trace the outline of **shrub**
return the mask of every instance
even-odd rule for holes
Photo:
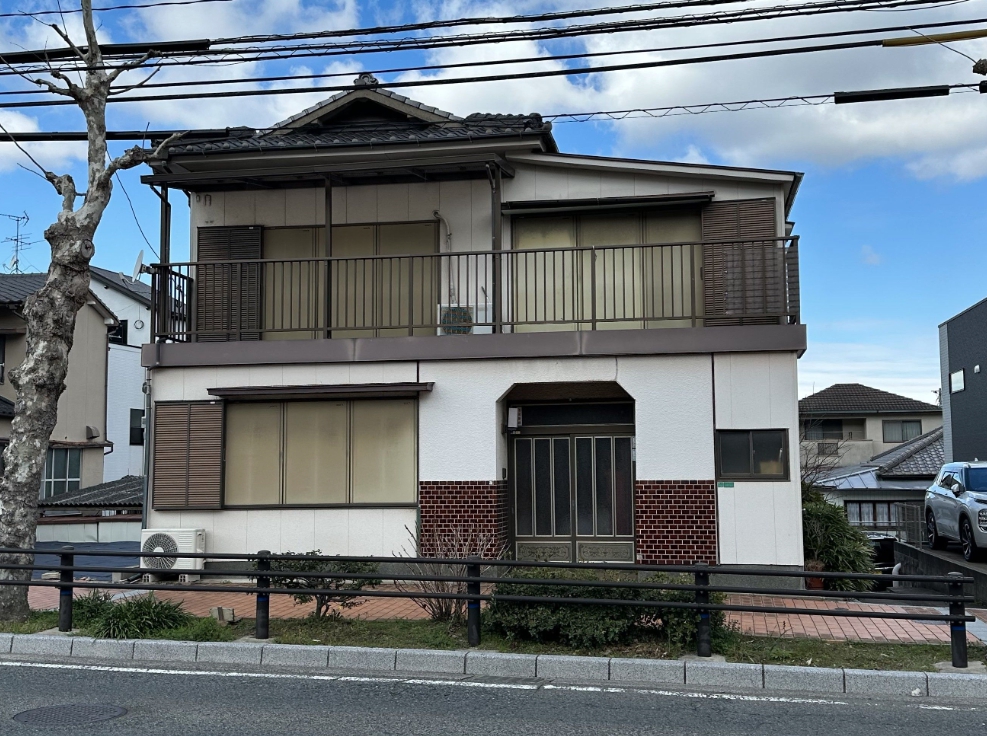
[[[92,590],[85,596],[74,599],[73,604],[73,621],[76,626],[81,627],[89,626],[101,618],[114,606],[111,594],[97,590]]]
[[[190,623],[182,627],[157,632],[156,637],[166,639],[182,641],[207,642],[219,641],[223,642],[234,641],[240,634],[237,630],[220,624],[216,619],[209,617],[196,618]]]
[[[803,523],[804,553],[807,559],[819,560],[827,572],[874,573],[872,545],[864,533],[850,524],[842,508],[824,501],[806,503],[803,507]],[[855,591],[866,591],[872,587],[871,581],[826,579],[827,587],[834,590]]]
[[[86,627],[86,634],[101,638],[111,638],[132,639],[145,638],[155,635],[164,630],[177,628],[189,625],[194,618],[183,609],[181,603],[157,600],[153,594],[149,594],[126,599],[118,603],[112,604]]]
[[[429,555],[446,559],[464,559],[472,556],[503,557],[506,547],[494,534],[481,531],[472,524],[459,524],[446,531],[434,531],[429,534],[423,534],[420,529],[417,535],[406,529],[411,537],[412,546],[417,552],[413,555],[404,550],[404,556]],[[465,618],[467,607],[467,599],[442,599],[412,596],[411,600],[428,613],[431,620],[439,622],[462,622]],[[420,592],[424,594],[444,593],[467,594],[467,582],[433,581],[419,581],[395,582],[396,587],[403,592]],[[409,574],[425,577],[436,576],[463,577],[468,570],[465,565],[447,565],[429,562],[408,562]],[[481,568],[482,575],[489,568]]]
[[[637,627],[655,629],[673,645],[685,646],[695,639],[698,613],[690,609],[636,606],[630,605],[538,604],[500,600],[497,595],[520,595],[534,597],[585,598],[656,602],[660,601],[693,602],[695,593],[690,591],[606,587],[606,582],[621,582],[637,580],[633,575],[608,571],[597,573],[560,568],[527,568],[510,573],[515,578],[566,580],[599,580],[602,587],[594,587],[516,583],[497,583],[488,612],[488,622],[510,640],[526,639],[541,642],[558,642],[578,648],[590,649],[625,641]],[[693,580],[689,575],[673,576],[660,574],[647,577],[646,582],[690,584]],[[711,625],[714,631],[723,627],[724,617],[721,612],[711,612]],[[713,595],[710,602],[721,602],[722,596]]]
[[[338,603],[345,609],[361,604],[354,596],[334,593],[330,591],[358,591],[366,587],[373,587],[383,582],[378,579],[364,579],[292,577],[290,572],[308,572],[350,574],[376,574],[380,571],[378,563],[345,561],[326,558],[311,560],[302,559],[272,560],[271,587],[294,589],[300,591],[292,596],[298,603],[309,603],[314,599],[316,603],[314,614],[316,618],[339,617],[339,611],[331,608],[333,603]],[[317,557],[321,555],[320,550],[302,553],[284,553],[290,557]],[[305,592],[314,590],[326,590],[331,592],[318,593]]]

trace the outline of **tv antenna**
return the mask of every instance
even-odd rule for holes
[[[15,236],[4,238],[2,242],[12,244],[12,256],[7,266],[7,270],[11,273],[19,274],[24,272],[20,269],[21,253],[37,242],[28,240],[30,236],[26,232],[22,232],[23,227],[31,220],[25,211],[22,215],[15,215],[0,213],[0,217],[6,218],[15,222]]]

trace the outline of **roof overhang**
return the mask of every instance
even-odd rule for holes
[[[280,386],[257,387],[255,386],[211,388],[207,390],[209,394],[225,400],[250,401],[260,401],[302,399],[314,400],[319,399],[395,398],[413,398],[424,392],[431,392],[435,383],[404,382],[406,383]]]
[[[689,193],[633,197],[613,197],[557,200],[529,200],[505,202],[502,206],[503,214],[521,215],[526,214],[560,213],[574,211],[605,211],[693,205],[699,206],[710,203],[714,196],[714,192]]]

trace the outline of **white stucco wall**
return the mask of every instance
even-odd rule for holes
[[[128,345],[138,347],[150,341],[150,307],[93,278],[90,289],[113,313],[120,320],[126,320],[128,324]],[[140,322],[144,325],[138,328],[136,322]]]
[[[141,364],[139,347],[111,344],[109,348],[107,388],[107,440],[113,443],[113,451],[104,456],[103,481],[117,480],[127,475],[143,475],[143,445],[130,445],[130,409],[144,409],[145,399],[142,389],[145,372]]]
[[[798,442],[797,378],[796,355],[792,353],[767,354],[721,354],[713,357],[716,429],[787,429],[789,438],[790,481],[734,482],[732,487],[717,487],[720,564],[802,565],[801,500]]]

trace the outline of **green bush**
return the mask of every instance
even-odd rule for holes
[[[811,501],[803,505],[803,522],[804,554],[807,559],[817,559],[823,563],[827,572],[875,573],[872,544],[864,533],[850,524],[842,508],[824,501]],[[866,591],[872,587],[871,581],[826,579],[827,587],[834,590],[855,591]]]
[[[672,645],[685,646],[695,639],[698,614],[693,610],[688,609],[625,605],[539,604],[501,600],[498,596],[513,596],[608,599],[626,601],[694,601],[694,591],[662,590],[607,587],[607,582],[623,582],[637,580],[633,575],[608,571],[597,573],[560,568],[525,568],[509,573],[514,578],[565,580],[592,580],[601,582],[601,587],[515,583],[497,583],[487,615],[488,623],[510,640],[530,640],[538,642],[558,642],[577,648],[590,649],[626,641],[636,629],[658,630]],[[647,578],[645,582],[688,584],[694,581],[689,575],[673,576],[658,574]],[[714,630],[722,628],[725,619],[721,612],[711,612],[711,624]],[[711,602],[720,602],[721,597],[711,597]]]
[[[73,604],[73,624],[78,627],[86,627],[94,623],[101,618],[114,606],[111,594],[97,590],[92,590],[85,596],[74,599]]]
[[[344,561],[326,558],[319,560],[292,559],[272,561],[271,587],[300,590],[292,596],[298,603],[308,603],[314,599],[316,603],[314,614],[316,618],[330,617],[334,618],[339,617],[339,612],[331,608],[332,603],[338,602],[343,608],[349,608],[360,604],[353,595],[335,593],[331,591],[358,591],[366,587],[372,587],[382,583],[380,579],[364,579],[292,577],[283,573],[300,572],[314,572],[348,574],[376,574],[380,571],[378,563]],[[312,557],[322,555],[320,550],[302,553],[284,553],[291,557]],[[317,593],[305,592],[320,589],[330,591],[325,593]]]
[[[220,624],[216,619],[209,617],[207,618],[195,618],[191,623],[177,628],[160,631],[155,634],[156,638],[183,641],[206,642],[224,642],[233,641],[241,635],[236,629]]]
[[[138,639],[159,635],[162,631],[187,626],[192,623],[193,617],[183,609],[180,603],[158,600],[151,594],[144,596],[133,597],[108,606],[103,613],[83,628],[88,635],[101,638]]]

